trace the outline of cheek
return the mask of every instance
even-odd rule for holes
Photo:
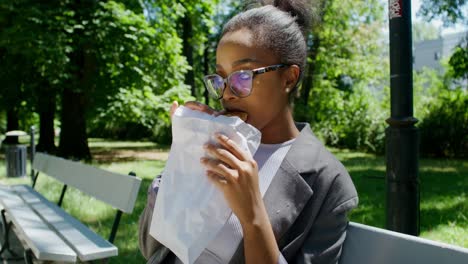
[[[249,117],[247,122],[260,130],[272,120],[273,120],[282,106],[287,100],[285,102],[285,94],[281,90],[281,81],[279,78],[271,77],[269,78],[262,78],[254,79],[253,84],[253,90],[251,95],[245,98],[248,100],[248,107]]]

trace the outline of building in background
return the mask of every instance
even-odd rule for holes
[[[454,51],[454,48],[461,42],[463,38],[468,38],[468,31],[463,32],[455,33],[443,36],[439,39],[422,41],[414,44],[413,49],[413,70],[420,71],[424,67],[432,68],[440,71],[444,70],[441,64],[441,60],[447,59],[451,56]]]

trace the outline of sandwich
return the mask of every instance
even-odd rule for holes
[[[224,114],[226,116],[227,116],[231,117],[236,116],[238,117],[245,122],[247,120],[248,114],[246,112],[236,111],[229,111]]]

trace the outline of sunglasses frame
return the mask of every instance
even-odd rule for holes
[[[228,86],[232,93],[241,98],[244,98],[249,96],[252,92],[253,88],[253,83],[248,95],[242,96],[240,96],[232,87],[231,83],[230,82],[230,78],[235,74],[247,72],[248,74],[250,71],[251,75],[252,81],[256,75],[261,74],[272,71],[275,71],[281,68],[283,68],[288,66],[290,65],[282,64],[274,64],[276,65],[272,65],[254,69],[250,70],[241,70],[233,72],[230,74],[225,78],[217,74],[212,74],[204,76],[203,79],[205,86],[212,98],[219,100],[219,99],[223,98],[224,92],[227,86]],[[219,97],[218,95],[212,93],[208,87],[208,80],[210,77],[214,77],[216,76],[220,77],[223,81],[224,86]]]

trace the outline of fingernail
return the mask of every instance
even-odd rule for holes
[[[206,158],[202,157],[201,159],[200,157],[200,162],[203,163],[206,161]]]
[[[218,139],[226,141],[228,139],[225,135],[221,134],[217,134],[216,136]]]

